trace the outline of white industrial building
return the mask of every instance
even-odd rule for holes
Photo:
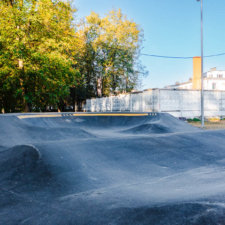
[[[204,83],[203,83],[205,91],[206,90],[225,90],[225,71],[221,70],[217,70],[216,68],[212,68],[210,71],[204,74]],[[173,85],[166,86],[165,88],[168,89],[189,89],[187,90],[196,89],[194,88],[193,87],[193,82],[191,78],[188,82],[181,83],[177,83]]]

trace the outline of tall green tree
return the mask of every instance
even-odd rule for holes
[[[76,63],[74,56],[76,50],[75,29],[73,22],[73,13],[76,11],[72,9],[70,2],[61,0],[6,0],[0,2],[0,77],[1,105],[7,111],[15,111],[16,106],[20,110],[28,111],[33,110],[45,110],[46,106],[51,105],[56,105],[60,106],[69,93],[71,85],[74,85],[79,77],[79,73],[74,66]],[[10,106],[12,101],[14,107]]]

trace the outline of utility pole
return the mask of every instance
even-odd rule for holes
[[[204,73],[203,71],[204,67],[204,63],[203,65],[204,61],[203,42],[203,0],[197,0],[198,2],[200,1],[201,3],[201,126],[203,129],[204,125]]]

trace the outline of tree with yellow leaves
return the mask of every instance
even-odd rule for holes
[[[83,57],[81,57],[80,67],[80,71],[83,75],[84,83],[86,90],[86,97],[101,96],[106,96],[112,93],[125,92],[132,90],[138,83],[139,74],[144,72],[139,63],[138,59],[140,47],[142,39],[142,32],[136,23],[130,20],[128,20],[126,16],[122,14],[121,10],[116,11],[114,10],[107,14],[104,18],[100,18],[100,16],[93,12],[85,19],[80,26],[79,33],[79,37],[84,39],[83,53]]]

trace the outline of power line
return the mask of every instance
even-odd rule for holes
[[[140,55],[152,57],[161,58],[176,59],[191,59],[194,57],[186,57],[172,56],[166,56],[158,55],[154,55],[142,53]]]
[[[225,53],[219,53],[221,54],[216,54],[212,55],[204,56],[205,58],[214,57],[221,56],[225,55]]]
[[[141,56],[145,56],[158,58],[173,59],[193,59],[193,56],[186,56],[188,57],[182,56],[170,56],[158,55],[154,54],[140,53]],[[205,56],[203,57],[205,58],[217,57],[225,55],[225,52],[223,53],[214,54]],[[106,48],[110,49],[119,50],[123,50],[123,51],[126,49],[119,48],[119,47],[105,46]],[[84,39],[81,38],[76,36],[75,38],[82,40]]]
[[[173,59],[191,59],[194,57],[190,56],[186,57],[176,56],[168,56],[158,55],[150,54],[142,53],[139,55],[145,56],[158,58]],[[204,58],[208,58],[221,56],[225,55],[225,53],[218,53],[220,54],[216,54],[204,56]]]

